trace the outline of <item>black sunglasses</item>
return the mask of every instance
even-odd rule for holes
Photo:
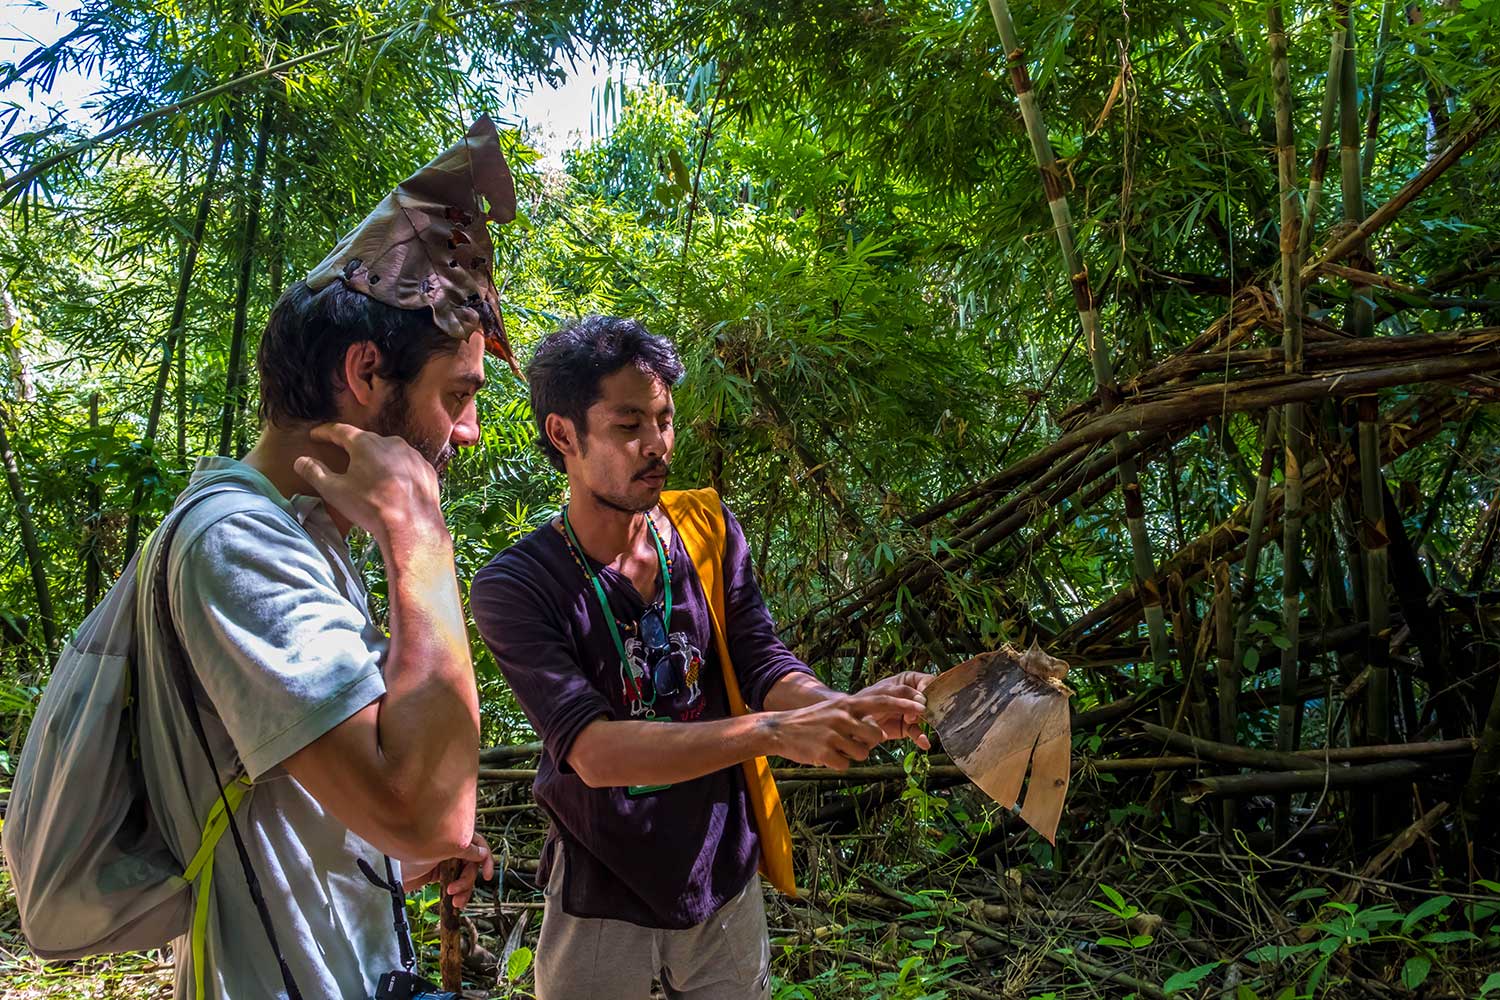
[[[645,608],[639,623],[639,634],[646,649],[646,659],[653,687],[657,695],[671,697],[681,690],[681,671],[675,669],[668,636],[663,618],[662,609],[658,604]]]

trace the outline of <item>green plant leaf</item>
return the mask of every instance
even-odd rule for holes
[[[1423,943],[1436,944],[1450,944],[1468,941],[1479,941],[1478,937],[1470,931],[1464,930],[1448,930],[1429,933],[1420,939]]]
[[[1432,963],[1430,959],[1424,956],[1416,956],[1407,960],[1403,966],[1401,977],[1403,985],[1410,990],[1415,990],[1426,980],[1431,971]]]
[[[1440,895],[1426,900],[1406,915],[1402,923],[1402,933],[1407,933],[1420,922],[1440,913],[1453,903],[1452,896]]]
[[[518,980],[530,968],[533,958],[533,952],[528,948],[523,946],[515,949],[508,958],[506,964],[506,979],[510,981]]]
[[[1489,975],[1480,988],[1480,996],[1485,997],[1494,992],[1500,992],[1500,972],[1494,972]]]
[[[1164,982],[1162,990],[1169,994],[1190,988],[1196,985],[1208,976],[1223,963],[1217,961],[1201,965],[1188,970],[1175,973]]]

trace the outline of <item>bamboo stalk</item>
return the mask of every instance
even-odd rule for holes
[[[1318,253],[1314,259],[1303,266],[1302,275],[1304,282],[1312,279],[1322,265],[1343,259],[1393,220],[1414,200],[1490,132],[1500,125],[1500,108],[1486,108],[1478,118],[1445,149],[1409,180],[1389,199],[1354,227],[1341,230],[1337,239]]]
[[[1344,763],[1366,763],[1440,756],[1471,756],[1483,747],[1481,742],[1468,738],[1440,741],[1310,749],[1299,750],[1290,754],[1245,747],[1230,741],[1213,741],[1189,735],[1144,722],[1142,726],[1147,735],[1173,749],[1225,765],[1263,770],[1307,770],[1313,762]]]
[[[1054,647],[1060,649],[1080,648],[1120,631],[1128,621],[1138,621],[1140,616],[1131,614],[1136,607],[1134,590],[1127,587],[1077,619],[1067,628],[1052,638]],[[1162,566],[1165,574],[1180,573],[1188,583],[1202,576],[1205,566],[1219,559],[1231,558],[1245,531],[1232,517],[1202,533],[1183,550],[1175,554]],[[1459,404],[1440,405],[1435,410],[1423,414],[1413,426],[1400,432],[1387,431],[1387,450],[1393,458],[1425,443],[1439,432],[1443,423],[1453,418]],[[1306,467],[1306,498],[1318,510],[1342,493],[1344,471],[1349,459],[1341,452],[1332,470],[1319,459]],[[1272,490],[1267,509],[1268,532],[1277,528],[1284,503],[1284,487]]]
[[[1447,138],[1450,121],[1447,103],[1448,91],[1446,85],[1423,72],[1423,83],[1428,109],[1428,117],[1426,133],[1426,147],[1429,158],[1435,157]],[[1421,3],[1406,3],[1406,15],[1409,26],[1420,27],[1425,21]]]
[[[163,344],[162,359],[158,368],[142,440],[145,447],[154,452],[156,438],[175,352],[182,353],[186,333],[185,320],[190,288],[213,200],[214,184],[228,136],[228,129],[220,127],[205,170],[192,230],[183,247],[173,306]],[[144,484],[137,484],[134,490],[126,535],[125,558],[127,562],[137,549],[141,522],[140,507],[144,492]],[[183,429],[179,425],[179,444],[182,440]]]
[[[1497,780],[1500,770],[1500,683],[1496,683],[1471,770],[1465,785],[1461,805],[1462,818],[1471,838],[1478,839],[1483,835],[1483,839],[1492,842],[1498,838],[1492,821],[1487,828],[1482,818],[1489,816],[1492,820]]]
[[[1262,437],[1263,447],[1252,507],[1239,598],[1240,611],[1234,631],[1232,654],[1233,669],[1237,672],[1242,668],[1259,574],[1260,558],[1265,536],[1264,528],[1276,453],[1279,449],[1279,409],[1269,408],[1266,412]]]
[[[1469,438],[1475,428],[1475,421],[1471,418],[1464,423],[1457,436],[1452,451],[1437,488],[1434,492],[1422,520],[1421,525],[1412,543],[1414,549],[1420,552],[1424,542],[1432,526],[1436,521],[1460,461],[1466,456],[1466,449]]]
[[[7,426],[10,416],[7,406],[0,402],[0,457],[16,514],[22,544],[33,585],[46,649],[49,653],[57,648],[57,626],[46,573],[45,557],[40,546],[31,509],[15,455],[11,447]]]
[[[1202,777],[1189,781],[1186,801],[1194,802],[1210,795],[1240,797],[1259,795],[1289,796],[1295,793],[1355,787],[1371,787],[1410,779],[1433,769],[1433,762],[1399,760],[1360,766],[1324,769],[1314,768],[1296,771],[1260,772],[1248,774]]]
[[[1370,102],[1366,118],[1365,135],[1361,166],[1361,176],[1366,181],[1371,177],[1382,107],[1386,57],[1392,29],[1394,0],[1384,0],[1381,10],[1371,80]]]
[[[1063,262],[1069,276],[1102,409],[1106,412],[1114,408],[1118,397],[1109,347],[1099,330],[1097,309],[1086,268],[1075,247],[1071,211],[1027,68],[1024,53],[1006,0],[988,0],[991,12],[1005,49],[1012,82],[1042,180]],[[1118,467],[1132,556],[1132,567],[1143,598],[1153,663],[1158,673],[1166,677],[1171,672],[1162,600],[1145,519],[1138,473],[1134,459],[1124,457]],[[1122,457],[1130,446],[1123,436],[1110,443]]]
[[[1331,149],[1332,126],[1339,95],[1346,33],[1343,22],[1347,9],[1347,2],[1340,0],[1334,3],[1334,13],[1330,35],[1330,54],[1321,112],[1318,143],[1311,168],[1299,247],[1304,256],[1310,246],[1311,236],[1316,226],[1319,207]]]
[[[1389,633],[1387,536],[1385,524],[1378,401],[1371,395],[1357,400],[1359,418],[1357,432],[1361,490],[1361,522],[1360,541],[1363,558],[1370,637],[1366,661],[1373,667],[1368,693],[1368,723],[1371,742],[1388,743],[1390,736],[1390,674],[1386,656]],[[1347,16],[1346,63],[1341,78],[1340,130],[1341,136],[1341,174],[1344,220],[1357,224],[1364,216],[1362,171],[1357,94],[1356,38],[1353,14]],[[1369,286],[1351,282],[1346,329],[1355,338],[1369,338],[1373,332]],[[1361,261],[1368,261],[1368,247],[1363,239],[1355,244],[1352,250]]]
[[[1479,591],[1494,560],[1500,538],[1500,493],[1498,491],[1481,518],[1472,537],[1479,539],[1479,547],[1467,583],[1467,589],[1470,593]]]
[[[99,465],[96,457],[90,457],[87,467],[90,480],[86,490],[87,510],[85,536],[85,611],[92,611],[102,592],[103,572],[101,555],[103,546],[101,527],[103,499],[101,489],[93,479]],[[89,425],[91,431],[97,432],[99,425],[99,395],[97,391],[90,394],[90,408]]]
[[[1239,695],[1241,680],[1239,664],[1234,658],[1234,637],[1232,625],[1232,610],[1233,598],[1228,561],[1221,561],[1215,565],[1214,582],[1214,615],[1217,655],[1216,676],[1218,699],[1218,732],[1221,743],[1232,744],[1237,743]],[[1236,809],[1232,800],[1226,800],[1221,809],[1221,832],[1227,840],[1237,825]]]
[[[1282,0],[1269,0],[1266,13],[1275,105],[1278,184],[1281,201],[1280,249],[1281,259],[1281,297],[1284,365],[1287,375],[1302,371],[1302,286],[1298,265],[1302,216],[1297,203],[1296,163],[1286,37],[1283,20]],[[1277,749],[1284,754],[1296,749],[1299,676],[1298,637],[1301,615],[1301,526],[1303,491],[1303,405],[1290,401],[1285,406],[1282,606],[1284,635],[1289,644],[1282,652],[1280,667],[1280,700],[1277,729]],[[1290,797],[1283,793],[1275,799],[1275,839],[1284,840],[1289,821]]]
[[[243,382],[242,372],[250,294],[253,278],[273,101],[268,93],[263,100],[257,132],[256,144],[245,197],[245,215],[229,357],[227,367],[225,395],[221,412],[218,455],[229,455]]]
[[[448,859],[441,864],[439,882],[440,910],[439,919],[440,971],[440,984],[445,991],[456,993],[462,992],[462,972],[461,923],[459,910],[454,904],[453,898],[446,890],[447,885],[462,875],[464,861],[457,859]]]

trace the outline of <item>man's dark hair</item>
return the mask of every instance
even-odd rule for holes
[[[366,341],[373,342],[381,356],[380,376],[403,386],[415,379],[433,356],[458,350],[461,342],[438,329],[428,309],[409,310],[393,307],[346,287],[337,280],[315,293],[301,280],[290,286],[275,305],[260,343],[257,364],[261,385],[260,420],[275,424],[328,421],[336,417],[336,392],[343,387],[343,364],[349,346]]]
[[[651,334],[638,320],[591,314],[548,336],[538,347],[526,371],[533,413],[539,432],[539,445],[551,464],[561,472],[565,469],[563,457],[548,437],[545,427],[546,417],[554,412],[573,421],[581,436],[586,433],[588,409],[601,397],[600,381],[631,364],[670,387],[679,383],[685,370],[670,339]]]

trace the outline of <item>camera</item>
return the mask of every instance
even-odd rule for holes
[[[459,1000],[459,994],[441,990],[428,981],[409,971],[401,970],[394,970],[381,975],[374,1000]]]

